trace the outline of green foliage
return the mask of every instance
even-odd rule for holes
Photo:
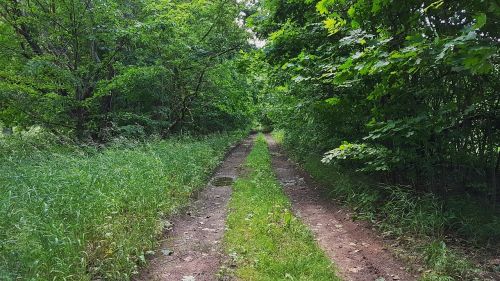
[[[61,0],[47,0],[23,1],[2,1],[0,19],[0,120],[7,126],[27,127],[36,125],[85,140],[89,139],[104,142],[118,135],[140,136],[158,134],[165,136],[184,131],[209,132],[231,130],[249,124],[248,113],[252,104],[248,98],[245,69],[235,67],[234,61],[239,56],[238,51],[252,48],[247,41],[249,33],[235,22],[244,3],[223,0],[169,1],[146,0],[133,3],[113,0],[68,2]]]
[[[266,73],[267,80],[259,93],[259,100],[266,105],[265,114],[272,122],[273,127],[286,131],[285,141],[299,158],[311,153],[324,153],[324,162],[337,164],[363,171],[384,183],[409,186],[418,191],[431,192],[440,197],[450,197],[467,193],[472,201],[487,202],[494,209],[499,199],[500,156],[498,152],[500,112],[499,77],[499,6],[491,1],[437,1],[426,3],[418,1],[363,0],[281,1],[269,0],[262,3],[261,9],[251,16],[253,25],[260,36],[267,39],[267,44],[255,59],[268,66],[259,68]]]
[[[57,280],[61,279],[82,280],[104,279],[109,280],[128,280],[156,247],[158,238],[169,225],[166,219],[187,203],[191,194],[205,184],[206,179],[222,158],[227,147],[243,137],[243,133],[214,135],[203,138],[182,137],[169,140],[150,140],[146,142],[135,142],[121,138],[117,139],[105,149],[98,149],[91,146],[59,145],[35,132],[0,138],[0,169],[2,173],[0,180],[0,280]]]
[[[311,233],[290,211],[290,203],[276,179],[272,169],[270,156],[265,140],[260,134],[252,151],[245,162],[245,167],[249,173],[236,181],[230,205],[230,212],[228,218],[228,229],[225,236],[225,246],[227,251],[233,258],[237,264],[236,275],[240,280],[339,280],[334,274],[331,262],[317,246]]]
[[[385,171],[390,170],[389,164],[387,160],[387,155],[391,153],[387,148],[383,147],[371,147],[366,144],[353,144],[345,142],[337,148],[325,153],[325,155],[322,160],[323,163],[328,164],[332,162],[335,159],[339,160],[352,159],[361,161],[367,167],[360,169],[362,171]]]

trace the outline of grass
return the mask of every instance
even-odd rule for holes
[[[387,235],[397,238],[406,238],[410,241],[420,241],[408,246],[415,251],[424,263],[426,270],[421,280],[473,280],[477,275],[477,268],[463,257],[446,245],[447,235],[451,233],[469,240],[467,247],[471,247],[474,243],[485,244],[498,242],[500,237],[500,230],[499,217],[476,202],[467,198],[450,198],[444,201],[430,194],[420,194],[401,186],[395,186],[383,185],[373,181],[368,176],[349,170],[338,165],[326,165],[321,162],[321,155],[307,154],[309,155],[298,155],[304,169],[316,180],[326,187],[329,196],[347,205],[355,211],[355,217],[375,222],[378,227]],[[294,145],[287,142],[283,131],[273,132],[276,141],[283,143],[292,154],[301,153],[294,149]]]
[[[122,141],[100,151],[94,147],[79,147],[72,145],[55,145],[53,141],[26,137],[22,141],[18,137],[0,138],[0,280],[128,280],[137,271],[138,265],[145,263],[146,257],[155,247],[169,216],[187,203],[191,194],[204,185],[210,173],[218,164],[229,145],[242,138],[243,134],[217,135],[201,139],[185,138],[166,140],[154,140],[147,143]]]
[[[235,183],[227,223],[228,229],[225,235],[225,246],[227,251],[236,263],[237,268],[235,273],[240,280],[339,280],[335,275],[331,262],[317,246],[310,231],[290,212],[290,203],[274,175],[271,165],[270,155],[264,138],[261,134],[257,139],[256,144],[246,160],[245,164],[248,174],[239,179]]]
[[[426,270],[421,279],[426,281],[443,280],[473,280],[477,270],[473,265],[449,249],[444,241],[450,213],[444,212],[442,203],[435,197],[429,194],[416,194],[402,187],[381,185],[377,185],[359,174],[350,172],[337,166],[327,166],[321,163],[319,157],[312,156],[306,159],[303,164],[305,170],[309,172],[314,178],[328,188],[329,196],[347,204],[355,211],[358,218],[372,221],[382,230],[384,234],[396,238],[402,238],[414,242],[416,237],[419,242],[407,246],[419,255],[423,261]]]
[[[283,144],[285,136],[285,132],[282,130],[275,130],[271,132],[271,134],[274,140],[279,144]]]

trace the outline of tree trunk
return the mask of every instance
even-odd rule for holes
[[[495,161],[493,162],[491,174],[491,181],[492,187],[491,185],[492,193],[492,205],[494,209],[496,209],[497,197],[497,181],[498,173],[500,166],[500,152],[498,152],[496,158],[496,164]]]

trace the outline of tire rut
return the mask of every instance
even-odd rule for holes
[[[230,178],[235,179],[239,173],[239,168],[249,153],[253,144],[255,136],[251,136],[230,151],[222,163],[216,170],[209,184],[200,192],[198,196],[182,214],[172,218],[172,230],[167,233],[159,249],[146,268],[133,280],[140,281],[173,281],[190,280],[205,281],[217,280],[216,275],[224,258],[221,242],[224,233],[227,214],[227,207],[231,194],[231,186],[218,186],[211,184],[219,178]]]
[[[331,200],[326,199],[320,187],[314,182],[310,176],[302,171],[282,153],[279,147],[270,135],[266,136],[272,158],[272,165],[279,180],[283,186],[285,192],[291,200],[294,213],[312,230],[319,245],[332,260],[335,264],[340,276],[345,280],[351,281],[390,280],[405,280],[412,281],[418,278],[406,271],[403,263],[393,256],[381,237],[366,223],[353,221],[348,211],[338,206]]]

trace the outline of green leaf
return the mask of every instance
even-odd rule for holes
[[[476,15],[475,14],[474,18],[476,21],[476,22],[473,26],[473,28],[478,29],[482,28],[486,23],[487,22],[487,18],[486,14],[482,13],[480,13]]]
[[[351,6],[348,11],[348,14],[352,19],[355,15],[356,10],[354,6]]]
[[[325,100],[326,103],[330,105],[336,105],[340,103],[340,98],[336,97],[331,97],[333,98],[329,98]]]
[[[346,24],[346,20],[343,19],[339,17],[329,17],[323,22],[329,33],[331,35],[335,34],[340,31],[340,28],[344,26]]]

